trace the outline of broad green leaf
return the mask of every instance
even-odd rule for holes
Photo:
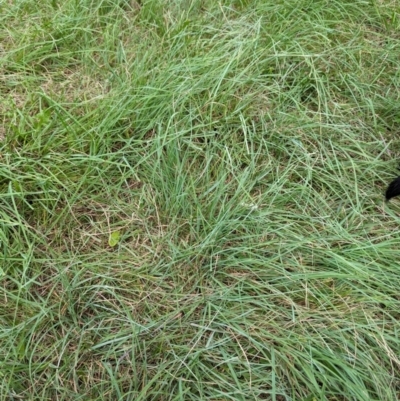
[[[115,231],[110,234],[108,244],[109,242],[109,246],[113,247],[117,245],[120,239],[120,233],[119,231]]]

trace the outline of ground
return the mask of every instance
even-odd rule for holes
[[[100,1],[81,0],[49,1],[14,0],[0,5],[0,247],[3,255],[0,264],[0,400],[303,400],[393,401],[400,398],[399,199],[384,203],[385,186],[396,176],[400,150],[399,103],[400,6],[397,1],[285,0]]]

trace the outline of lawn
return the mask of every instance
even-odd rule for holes
[[[0,11],[0,400],[162,401],[195,400],[226,401],[394,401],[400,399],[400,199],[384,202],[385,187],[397,174],[400,151],[400,3],[396,0],[63,0],[3,0]]]

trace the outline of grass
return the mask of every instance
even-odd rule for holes
[[[400,92],[399,87],[400,7],[396,1],[221,0],[163,1],[47,1],[15,0],[0,4],[0,119],[0,245],[2,253],[0,268],[0,400],[233,400],[370,401],[399,400],[400,394],[399,200],[383,204],[384,187],[395,177],[399,152]]]

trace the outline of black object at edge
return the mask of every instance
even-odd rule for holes
[[[392,198],[397,196],[400,195],[400,177],[397,177],[395,180],[390,183],[386,191],[385,197],[386,195],[386,200],[388,201]]]

